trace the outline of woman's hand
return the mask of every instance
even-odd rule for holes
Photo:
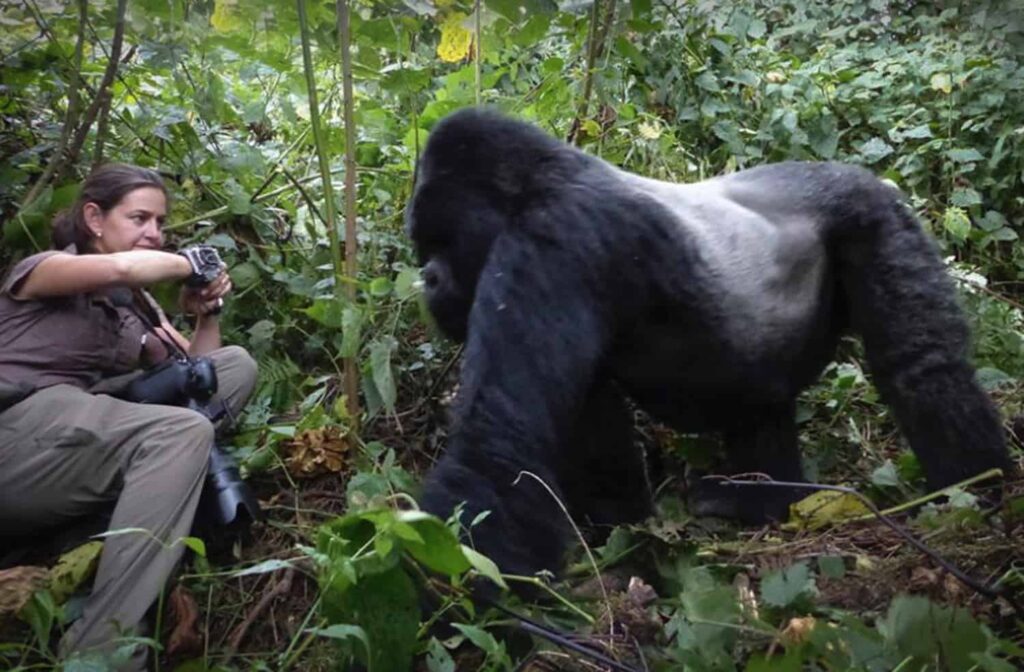
[[[205,286],[196,288],[182,287],[179,297],[179,303],[183,312],[199,316],[209,316],[215,313],[223,304],[223,298],[232,290],[232,283],[225,269],[217,278]]]

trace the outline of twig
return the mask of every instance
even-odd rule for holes
[[[1019,617],[1024,617],[1024,607],[1012,596],[1000,587],[983,583],[968,575],[938,553],[919,540],[913,533],[896,523],[882,512],[870,499],[855,489],[843,486],[770,480],[748,480],[736,479],[728,476],[710,475],[703,478],[721,481],[728,484],[750,486],[785,487],[808,490],[826,490],[847,494],[855,497],[867,507],[875,517],[961,582],[976,592],[993,600],[1000,598],[1004,599]]]
[[[520,471],[512,485],[517,485],[519,481],[524,475],[533,478],[545,489],[558,505],[579,539],[594,570],[603,598],[605,607],[608,617],[610,630],[614,632],[615,621],[608,593],[601,573],[594,556],[582,533],[569,513],[565,505],[547,483],[537,475],[529,471]]]
[[[295,572],[294,568],[289,567],[285,569],[281,578],[269,591],[265,592],[261,599],[232,632],[227,647],[227,654],[223,665],[227,666],[239,647],[252,624],[262,615],[275,599],[286,594],[290,591],[292,582]]]
[[[105,96],[113,82],[117,73],[125,30],[125,20],[127,0],[118,0],[114,30],[108,63],[94,97],[80,124],[64,160],[55,172],[55,181],[60,182],[69,166],[76,161],[90,129],[95,121],[104,102]]]
[[[79,0],[79,21],[74,60],[70,65],[72,70],[68,90],[68,103],[60,137],[53,155],[43,173],[22,200],[21,211],[33,203],[60,167],[74,128],[78,121],[80,104],[81,71],[87,14],[87,0]],[[41,29],[56,41],[34,3],[28,5]]]

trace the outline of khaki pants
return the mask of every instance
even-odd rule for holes
[[[93,649],[108,652],[116,648],[116,637],[141,633],[144,614],[155,601],[185,548],[180,540],[189,534],[203,485],[215,429],[205,417],[187,408],[126,402],[103,394],[92,394],[70,385],[58,385],[41,390],[0,413],[0,533],[17,534],[34,533],[75,520],[116,500],[109,529],[142,528],[150,533],[127,533],[106,538],[91,595],[85,604],[83,616],[65,634],[61,643],[62,654]],[[230,345],[210,353],[217,372],[220,397],[234,414],[239,414],[254,389],[257,365],[242,348]],[[138,649],[128,669],[144,669],[146,650]]]

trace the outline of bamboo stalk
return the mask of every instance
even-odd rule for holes
[[[349,4],[348,0],[337,0],[336,4],[343,77],[343,113],[346,143],[345,155],[345,274],[353,281],[358,277],[358,261],[356,185],[357,169],[355,157],[356,143],[353,90]],[[355,356],[344,359],[344,387],[349,417],[357,423],[360,416],[358,363]],[[356,300],[356,282],[348,282],[346,286],[346,294],[350,303],[354,304]]]
[[[342,258],[338,236],[334,192],[328,158],[321,128],[318,100],[311,53],[310,38],[305,0],[296,0],[299,21],[303,60],[303,66],[307,87],[307,92],[310,109],[310,126],[314,141],[323,187],[325,204],[324,213],[327,225],[335,283],[335,294],[340,298],[344,282],[342,271]]]

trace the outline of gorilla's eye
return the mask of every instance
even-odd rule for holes
[[[422,277],[424,284],[427,289],[433,289],[438,286],[440,279],[437,272],[434,268],[428,267],[423,269],[422,273]]]

